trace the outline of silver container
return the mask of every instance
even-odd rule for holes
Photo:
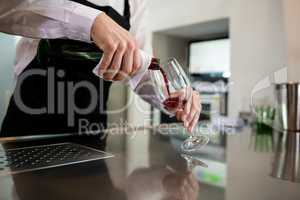
[[[294,132],[282,132],[274,135],[275,148],[275,152],[273,162],[271,176],[278,179],[286,180],[294,182],[300,182],[300,133]]]
[[[278,113],[279,126],[282,131],[289,131],[296,132],[300,131],[300,83],[285,83],[283,84],[278,84],[274,87],[276,87],[276,94],[277,98],[278,110],[277,115]]]

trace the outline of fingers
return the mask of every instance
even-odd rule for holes
[[[183,200],[196,200],[198,196],[198,190],[199,186],[197,181],[194,175],[190,172],[186,173],[188,174],[172,174],[168,175],[164,178],[163,183],[165,191],[169,194],[170,199]]]
[[[114,81],[115,80],[122,80],[137,71],[140,66],[140,57],[139,52],[135,50],[137,46],[135,41],[131,34],[126,30],[120,26],[104,13],[97,16],[92,26],[91,33],[91,38],[100,49],[104,52],[100,65],[98,73],[101,76],[106,80]]]
[[[199,93],[194,91],[192,94],[191,98],[186,102],[184,109],[183,114],[178,113],[176,116],[178,117],[182,117],[179,119],[182,120],[184,122],[184,126],[188,129],[189,132],[192,132],[198,121],[200,116],[201,109],[200,98]]]
[[[118,72],[121,67],[122,62],[124,54],[126,50],[126,45],[124,43],[120,43],[113,57],[113,61],[111,63],[110,67],[104,72],[103,77],[106,80],[113,80],[114,77]]]
[[[130,43],[127,47],[126,52],[124,55],[122,62],[122,66],[121,66],[120,70],[115,77],[113,77],[114,82],[115,81],[118,81],[126,79],[131,74],[133,66],[133,59],[134,55],[135,45]]]
[[[186,120],[188,131],[191,132],[192,130],[190,128],[192,123],[194,119],[194,117],[195,119],[198,111],[199,110],[196,110],[193,106],[189,114],[188,115],[188,116]]]
[[[185,195],[186,200],[196,200],[195,196],[197,195],[195,193],[189,185],[188,184],[185,188],[186,192],[186,197]]]
[[[103,55],[100,65],[99,71],[99,75],[103,76],[103,75],[107,69],[110,65],[112,61],[114,55],[117,48],[117,45],[113,44],[115,43],[110,42],[107,47],[104,47],[106,48],[102,50],[104,51]]]
[[[198,190],[194,189],[194,187],[191,183],[192,180],[189,180],[191,175],[185,175],[182,180],[181,182],[181,186],[179,192],[180,190],[180,198],[183,199],[191,200],[195,200],[198,195]]]
[[[187,198],[186,193],[186,187],[185,178],[181,176],[178,176],[177,190],[174,191],[178,191],[177,192],[176,196],[181,200],[185,200]]]
[[[141,66],[141,59],[139,49],[135,49],[134,53],[133,66],[132,71],[130,75],[134,75],[138,70]]]
[[[170,97],[173,98],[177,97],[182,101],[188,99],[184,97],[186,97],[185,90],[178,90],[180,91],[175,91],[170,94]]]
[[[195,115],[188,128],[189,132],[193,132],[193,131],[195,127],[198,122],[200,116],[200,112],[197,112]]]
[[[136,48],[135,42],[129,41],[126,43],[120,43],[113,57],[111,64],[107,69],[106,67],[106,71],[103,76],[104,80],[117,81],[121,81],[127,78],[132,75],[139,69],[140,65],[140,56],[139,52]]]
[[[188,118],[189,123],[189,127],[188,128],[189,132],[192,132],[198,121],[200,116],[201,109],[200,96],[198,92],[194,92],[193,95],[192,111],[190,116]]]
[[[198,191],[199,187],[199,186],[198,182],[196,178],[192,172],[190,172],[188,176],[188,180],[189,184],[193,190],[194,191]]]
[[[179,121],[181,121],[183,117],[184,113],[184,112],[179,110],[179,111],[176,112],[176,119]]]
[[[188,194],[186,190],[188,189],[186,187],[182,187],[180,190],[180,195],[182,200],[190,200],[188,198]]]
[[[185,181],[185,190],[189,200],[196,200],[198,196],[198,190],[199,186],[197,180],[193,174],[194,173],[189,172],[186,176]]]
[[[184,115],[182,120],[184,121],[184,126],[187,127],[188,127],[188,116],[190,115],[192,104],[193,96],[191,96],[186,103],[184,109]]]

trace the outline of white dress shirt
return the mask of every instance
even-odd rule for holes
[[[91,28],[94,21],[101,11],[67,0],[10,0],[0,2],[0,31],[11,34],[23,36],[17,47],[16,62],[14,69],[15,75],[18,76],[35,57],[40,38],[65,38],[87,42],[91,43],[90,36]],[[151,54],[151,43],[148,37],[146,17],[147,13],[146,4],[146,0],[129,0],[131,12],[131,27],[130,31],[135,38],[140,49]],[[124,0],[87,0],[99,6],[109,5],[122,14],[124,10]],[[143,83],[147,82],[149,78],[146,73],[141,73],[127,84],[134,90]],[[154,104],[153,91],[149,86],[145,87],[141,86],[138,92],[147,102]],[[142,68],[148,67],[149,64],[149,60],[144,62]],[[149,95],[152,96],[149,100]]]

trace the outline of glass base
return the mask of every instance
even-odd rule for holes
[[[196,166],[200,166],[204,168],[208,168],[208,165],[202,161],[200,159],[187,154],[181,154],[182,157],[186,160],[188,169],[191,170],[193,170]]]
[[[206,136],[202,135],[200,136],[191,136],[182,143],[181,147],[182,151],[187,152],[197,151],[198,150],[204,146],[208,144],[209,140],[210,139]]]

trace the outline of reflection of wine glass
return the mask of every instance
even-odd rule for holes
[[[200,166],[206,168],[208,168],[208,165],[200,160],[200,159],[194,157],[190,155],[185,154],[181,154],[182,157],[186,160],[188,169],[192,171],[196,166]]]
[[[175,58],[169,60],[165,63],[161,64],[158,59],[153,59],[151,64],[149,67],[151,80],[154,85],[155,91],[159,99],[159,105],[161,110],[170,116],[174,116],[177,110],[184,109],[185,104],[192,94],[192,89],[190,81],[187,76],[183,69]],[[195,151],[209,142],[209,138],[203,135],[198,135],[196,136],[192,134],[181,146],[183,151]]]

